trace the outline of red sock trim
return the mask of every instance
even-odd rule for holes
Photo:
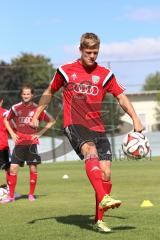
[[[30,170],[30,190],[29,194],[34,195],[34,193],[36,186],[37,182],[38,174],[37,172],[31,172]]]

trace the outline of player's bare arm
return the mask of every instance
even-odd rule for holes
[[[38,127],[39,125],[39,120],[38,120],[40,115],[44,109],[48,106],[51,100],[53,94],[51,90],[51,89],[50,85],[43,93],[39,101],[39,103],[36,111],[33,117],[32,121],[30,125],[33,127]]]
[[[132,104],[126,95],[122,93],[123,94],[118,95],[117,98],[118,101],[120,105],[127,114],[132,118],[134,129],[135,131],[140,132],[144,130],[144,126],[143,126],[134,109]]]
[[[46,123],[45,127],[41,130],[40,131],[33,135],[33,140],[35,138],[39,138],[49,129],[56,123],[56,121],[53,117],[48,123]]]
[[[6,117],[5,116],[4,121],[5,126],[9,133],[15,143],[18,141],[18,135],[15,133],[10,125],[10,124]]]

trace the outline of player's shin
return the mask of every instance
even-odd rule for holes
[[[34,195],[35,190],[37,182],[38,174],[39,173],[35,172],[30,171],[30,190],[29,195]]]
[[[112,187],[112,183],[111,180],[107,181],[106,180],[102,180],[103,186],[104,189],[106,194],[109,195],[110,195]]]
[[[103,220],[104,211],[105,211],[109,208],[104,209],[100,209],[99,207],[99,203],[100,203],[98,200],[97,195],[95,195],[96,201],[96,206],[95,219],[95,223],[99,220]],[[112,183],[109,179],[109,181],[102,180],[103,187],[105,191],[106,194],[109,195],[110,195],[112,187]]]
[[[101,170],[99,166],[99,162],[97,157],[93,157],[91,158],[92,157],[85,159],[85,167],[87,175],[97,195],[98,201],[101,201],[105,194],[105,193],[102,182],[102,174]]]
[[[12,199],[14,199],[14,194],[17,181],[17,174],[10,173],[8,176],[8,180],[9,190],[9,197]]]
[[[94,221],[96,224],[98,220],[103,220],[104,210],[99,208],[99,203],[101,202],[98,201],[97,194],[95,194],[96,205],[95,208],[95,217]]]

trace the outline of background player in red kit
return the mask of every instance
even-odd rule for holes
[[[3,99],[1,97],[0,102],[0,169],[5,170],[6,174],[6,182],[8,182],[9,166],[10,166],[9,159],[9,154],[8,137],[8,132],[4,124],[4,116],[7,112],[7,110],[2,107],[3,103]],[[3,187],[6,187],[6,184],[2,184]]]
[[[110,194],[112,185],[111,180],[111,161],[112,157],[110,144],[106,135],[105,129],[101,117],[101,108],[102,102],[107,92],[112,94],[118,101],[120,105],[128,115],[132,118],[135,131],[141,131],[144,129],[131,103],[124,93],[124,89],[121,84],[119,84],[115,76],[110,69],[99,65],[96,61],[99,52],[100,42],[98,36],[93,33],[86,33],[82,35],[80,42],[80,51],[81,55],[79,60],[60,66],[57,70],[50,84],[43,94],[40,100],[39,105],[32,121],[33,126],[38,126],[38,118],[41,113],[49,103],[53,94],[63,86],[64,123],[64,131],[74,149],[81,159],[85,159],[85,167],[87,175],[96,193],[96,211],[94,227],[99,231],[110,232],[111,230],[103,221],[103,217],[104,211],[110,208],[120,207],[122,201],[111,198]]]
[[[24,85],[21,90],[20,95],[21,93],[22,102],[16,104],[12,106],[5,118],[5,124],[15,144],[11,158],[10,172],[9,179],[8,184],[9,182],[9,190],[10,194],[9,198],[4,202],[10,202],[14,201],[14,193],[17,181],[17,175],[19,166],[24,166],[25,160],[28,166],[29,164],[30,174],[30,190],[27,198],[31,201],[35,201],[34,193],[37,181],[37,164],[41,164],[41,159],[37,152],[38,138],[48,129],[54,124],[54,119],[45,111],[42,112],[39,118],[39,121],[45,121],[46,123],[45,127],[40,131],[38,133],[36,129],[31,127],[30,123],[36,110],[37,105],[32,100],[34,92],[33,88],[28,85]],[[9,122],[11,120],[15,121],[14,122],[15,130],[11,126]]]

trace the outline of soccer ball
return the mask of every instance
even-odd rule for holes
[[[142,133],[136,132],[130,132],[124,137],[122,145],[122,149],[125,155],[130,158],[136,159],[140,159],[144,157],[149,153],[150,147],[149,142],[146,136],[145,137]]]
[[[4,200],[8,195],[8,189],[0,187],[0,201]]]

